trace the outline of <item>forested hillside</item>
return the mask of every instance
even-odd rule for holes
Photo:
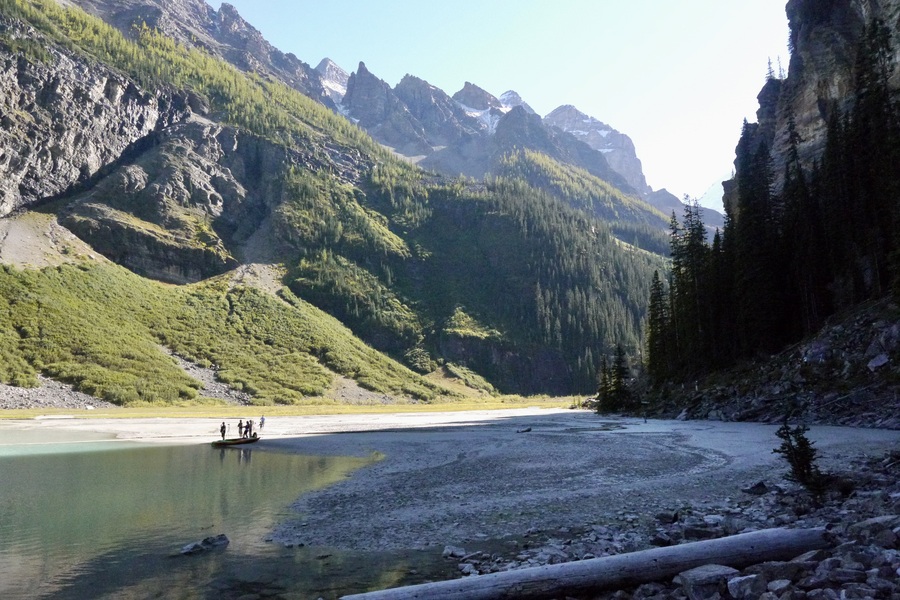
[[[156,345],[219,368],[220,377],[250,392],[258,402],[297,403],[319,395],[341,374],[373,390],[421,400],[450,396],[405,368],[425,374],[443,366],[482,390],[529,393],[593,392],[602,360],[618,344],[637,356],[651,273],[663,267],[659,238],[641,223],[609,225],[624,215],[603,214],[610,192],[600,180],[566,170],[535,154],[528,158],[546,175],[511,171],[484,183],[435,176],[394,159],[356,126],[286,85],[243,72],[197,48],[184,47],[145,26],[131,39],[78,9],[43,0],[1,0],[0,53],[10,77],[3,83],[8,120],[4,151],[39,157],[25,164],[4,164],[5,172],[56,185],[11,189],[8,205],[28,209],[54,198],[47,210],[99,252],[138,275],[81,264],[79,255],[66,257],[76,266],[33,272],[6,267],[3,322],[4,381],[31,385],[40,371],[118,403],[188,401],[197,394],[190,381],[172,375],[172,362]],[[125,101],[146,108],[126,148],[112,157],[95,160],[105,139],[77,135],[92,123],[71,123],[67,107],[96,101],[111,113]],[[276,266],[286,273],[280,298],[241,285],[228,273],[253,261]],[[101,321],[100,339],[85,335],[91,320]],[[306,303],[330,313],[350,329],[344,331]],[[180,284],[173,288],[141,279],[137,275]],[[192,335],[177,323],[197,324]],[[376,358],[359,340],[385,355]],[[69,324],[61,316],[79,315]]]

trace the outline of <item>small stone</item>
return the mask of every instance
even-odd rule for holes
[[[791,560],[791,562],[796,562],[800,563],[805,562],[819,562],[827,558],[827,554],[824,550],[818,549],[820,550],[815,550],[809,551]]]
[[[721,596],[719,589],[725,587],[725,582],[730,578],[739,574],[738,570],[726,566],[712,564],[695,568],[681,573],[674,578],[673,582],[681,586],[683,590],[690,600],[711,600]]]
[[[670,524],[674,523],[678,520],[679,516],[678,512],[674,511],[664,511],[656,514],[656,520],[662,524]]]
[[[185,545],[181,550],[181,554],[190,555],[201,553],[214,548],[227,546],[230,542],[226,535],[222,534],[205,538],[201,541]]]
[[[874,589],[865,585],[857,583],[842,585],[841,600],[852,600],[870,598],[874,598],[876,594]]]
[[[872,359],[868,362],[867,367],[870,371],[874,371],[884,366],[890,362],[890,360],[887,354],[882,353]]]
[[[737,600],[756,598],[761,594],[765,592],[767,588],[767,584],[765,579],[758,575],[746,575],[748,576],[736,577],[728,580],[727,587],[730,595]]]
[[[685,526],[683,531],[684,539],[699,540],[714,539],[722,536],[723,532],[720,528],[716,528],[697,526]]]
[[[770,491],[768,487],[763,481],[760,481],[749,487],[742,488],[742,492],[754,495],[764,495]]]
[[[840,600],[840,595],[834,590],[826,588],[818,588],[809,591],[806,596],[807,600]]]
[[[866,576],[865,572],[853,569],[839,568],[831,571],[827,574],[829,581],[839,584],[854,583],[861,583],[865,581],[867,576]]]

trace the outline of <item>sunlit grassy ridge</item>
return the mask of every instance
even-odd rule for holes
[[[198,363],[217,366],[221,380],[252,394],[257,404],[293,404],[325,401],[321,398],[336,372],[355,379],[364,387],[388,394],[428,401],[452,393],[427,381],[360,342],[336,320],[299,299],[288,296],[289,303],[251,288],[229,288],[223,279],[190,286],[174,287],[147,281],[119,267],[98,265],[64,266],[36,271],[0,267],[0,381],[22,385],[35,385],[37,371],[72,384],[78,389],[117,404],[174,403],[197,400],[199,386],[160,348],[161,344]]]

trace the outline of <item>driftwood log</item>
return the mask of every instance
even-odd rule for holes
[[[566,563],[521,569],[445,581],[344,596],[342,600],[403,600],[439,598],[449,600],[543,599],[630,587],[672,577],[684,571],[708,564],[716,564],[739,568],[766,561],[789,560],[811,550],[826,548],[830,545],[823,528],[811,529],[769,529],[722,538]]]

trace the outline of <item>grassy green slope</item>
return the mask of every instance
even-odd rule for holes
[[[252,394],[258,404],[290,404],[319,402],[337,373],[353,378],[364,387],[387,394],[426,400],[455,395],[425,380],[366,345],[332,317],[288,293],[283,300],[251,288],[230,288],[223,278],[180,288],[145,280],[117,266],[84,264],[20,271],[7,266],[0,268],[0,381],[22,385],[35,385],[37,371],[71,383],[78,389],[121,405],[182,402],[197,399],[199,386],[161,349],[162,345],[202,365],[216,365],[221,380]]]

